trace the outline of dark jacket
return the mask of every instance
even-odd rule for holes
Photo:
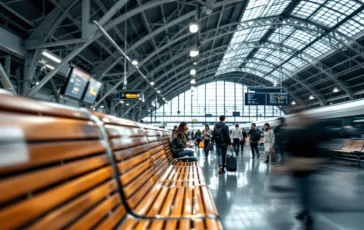
[[[171,143],[171,149],[174,156],[180,152],[185,151],[183,150],[187,147],[187,143],[184,140],[182,135],[186,135],[182,133],[178,133],[173,139]]]
[[[202,136],[201,132],[196,132],[195,137],[197,140],[201,140],[201,134]]]
[[[216,124],[214,128],[213,133],[212,135],[214,140],[216,140],[215,136],[215,132],[216,128],[218,128],[222,127],[222,133],[225,140],[223,143],[216,143],[218,144],[222,144],[231,145],[231,141],[230,134],[228,126],[224,123],[222,122],[220,122]]]

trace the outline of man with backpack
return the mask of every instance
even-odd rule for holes
[[[226,155],[228,147],[231,148],[232,146],[229,130],[228,126],[224,123],[225,121],[225,116],[221,114],[220,118],[220,122],[215,125],[213,133],[213,138],[216,144],[216,150],[218,157],[219,170],[219,174],[222,174],[225,170],[223,169],[227,166],[225,164],[226,162]]]
[[[255,151],[257,155],[257,158],[261,157],[260,156],[258,147],[258,143],[261,137],[261,134],[259,130],[257,129],[256,128],[256,124],[254,123],[251,124],[251,129],[249,130],[249,134],[248,139],[250,142],[250,144],[252,152],[252,158],[256,157],[255,156]]]

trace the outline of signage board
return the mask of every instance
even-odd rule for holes
[[[192,121],[193,123],[197,123],[197,119],[193,119]]]
[[[267,87],[268,88],[255,87],[257,88],[248,88],[248,91],[252,91],[256,93],[274,93],[272,92],[280,93],[281,91],[281,89],[280,88],[270,87],[271,88]]]
[[[138,91],[124,91],[120,93],[120,99],[123,100],[141,100],[143,97],[142,92]]]
[[[77,68],[73,66],[72,66],[69,72],[66,84],[62,93],[63,94],[67,96],[72,97],[77,99],[81,99],[84,94],[87,85],[90,79],[90,75],[87,74]]]
[[[266,103],[266,94],[264,93],[245,93],[245,105],[265,105]]]
[[[212,114],[205,114],[205,117],[212,117]]]
[[[92,78],[91,77],[87,87],[85,94],[83,98],[83,101],[87,103],[93,104],[95,101],[97,97],[99,91],[102,85],[102,83]]]
[[[239,117],[240,116],[240,112],[233,112],[233,116],[235,117]]]
[[[283,105],[288,105],[289,103],[289,97],[288,93],[270,93],[266,95],[268,96],[267,97],[266,104],[269,105],[278,105],[276,106]]]

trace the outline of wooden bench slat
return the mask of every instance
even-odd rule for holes
[[[143,137],[145,136],[145,132],[141,129],[136,127],[120,126],[109,125],[105,125],[105,127],[108,133],[109,137],[115,138],[116,137],[121,137],[125,136],[130,137]]]
[[[73,177],[92,170],[103,166],[109,163],[108,157],[105,155],[101,155],[77,161],[58,166],[53,167],[46,169],[38,170],[27,174],[9,178],[4,180],[0,180],[0,191],[2,191],[0,194],[0,202],[5,202],[5,201],[27,193],[29,192],[33,192],[39,189],[61,181],[71,177]]]
[[[24,162],[2,167],[0,167],[0,174],[14,172],[28,169],[47,164],[87,156],[98,153],[101,153],[105,151],[105,148],[99,140],[88,140],[86,141],[68,141],[62,142],[48,143],[28,144],[27,148],[28,152],[28,160]]]
[[[42,229],[61,229],[71,221],[85,212],[91,208],[95,204],[104,198],[109,194],[116,190],[116,180],[110,180],[99,186],[87,193],[69,203],[54,211],[48,214],[40,220],[28,227],[27,229],[31,230]]]
[[[121,204],[120,195],[116,193],[109,197],[85,215],[75,223],[68,227],[69,230],[86,229],[91,229],[108,214],[109,211],[114,209],[117,205]]]
[[[78,120],[63,118],[43,117],[32,115],[15,114],[9,113],[0,112],[1,122],[2,127],[0,129],[6,127],[7,128],[20,129],[24,137],[18,137],[18,140],[22,141],[26,140],[31,141],[62,140],[71,140],[89,138],[98,138],[100,134],[98,127],[90,121]]]
[[[96,227],[95,228],[95,229],[100,230],[109,230],[113,229],[125,218],[126,214],[126,210],[124,206],[125,205],[119,205],[112,213],[111,215],[110,215]]]
[[[3,209],[0,213],[0,223],[2,223],[2,228],[7,229],[15,228],[22,225],[41,214],[54,207],[81,193],[102,182],[106,180],[112,176],[112,171],[110,166],[103,168],[79,178],[73,180],[63,185],[57,187],[35,196],[34,197],[11,206]]]
[[[142,137],[143,138],[113,138],[112,141],[112,146],[113,150],[117,150],[129,148],[134,147],[141,145],[146,144],[148,143],[146,138]]]

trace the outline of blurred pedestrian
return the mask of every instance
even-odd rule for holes
[[[195,138],[197,147],[198,149],[199,147],[200,141],[201,143],[202,134],[199,128],[195,134]]]
[[[265,123],[264,126],[264,150],[266,154],[266,161],[263,163],[268,163],[269,161],[270,158],[271,160],[271,162],[276,162],[275,156],[274,149],[275,136],[273,130],[271,130],[269,123]]]
[[[258,147],[258,143],[261,137],[261,134],[259,130],[257,129],[256,128],[256,124],[254,123],[251,124],[251,129],[249,131],[248,140],[250,143],[252,154],[252,158],[256,157],[255,156],[255,154],[257,154],[257,158],[261,157],[260,156]]]
[[[220,118],[220,122],[215,125],[213,133],[213,138],[216,144],[216,149],[219,167],[219,174],[222,174],[225,170],[226,164],[226,157],[227,149],[232,147],[231,146],[231,142],[229,130],[228,126],[225,123],[225,116],[221,114]]]
[[[209,152],[209,145],[211,141],[212,133],[209,127],[206,123],[205,128],[202,133],[204,144],[205,159],[206,157],[207,159]]]
[[[236,124],[235,127],[236,128],[232,130],[232,133],[233,147],[236,154],[236,156],[238,156],[240,148],[240,142],[241,142],[243,138],[242,133],[239,128],[239,124]]]
[[[242,132],[241,130],[243,138],[241,142],[241,154],[243,154],[244,147],[246,142],[247,136],[247,134],[244,128],[242,128]]]

